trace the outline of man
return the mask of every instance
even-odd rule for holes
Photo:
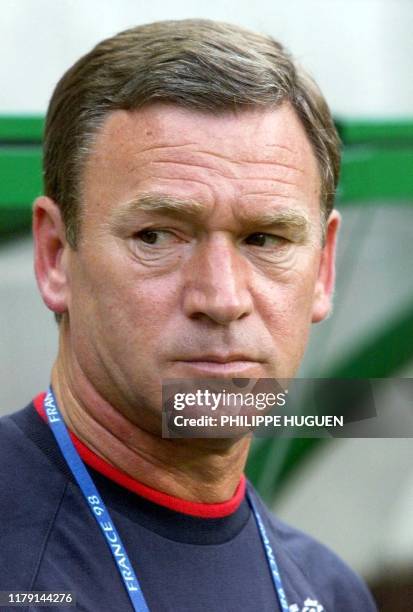
[[[230,25],[201,20],[157,23],[131,29],[101,43],[68,71],[56,87],[47,114],[44,157],[45,194],[34,203],[35,271],[43,300],[59,319],[59,353],[51,375],[52,392],[38,396],[32,405],[2,421],[2,554],[1,590],[74,592],[79,610],[230,611],[368,611],[376,609],[364,585],[332,552],[271,516],[243,475],[251,436],[219,439],[163,439],[161,433],[161,381],[173,378],[292,378],[301,360],[311,323],[323,320],[329,313],[334,282],[334,253],[340,215],[332,208],[339,167],[339,143],[326,102],[314,83],[297,68],[281,46],[271,39]]]

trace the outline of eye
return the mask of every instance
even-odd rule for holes
[[[245,240],[246,244],[261,247],[270,247],[279,246],[285,243],[286,239],[280,236],[272,234],[259,232],[249,235]]]
[[[171,232],[164,230],[147,229],[138,232],[135,237],[146,244],[150,245],[159,244],[159,245],[168,243],[173,242],[174,236]]]

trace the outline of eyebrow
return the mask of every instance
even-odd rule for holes
[[[194,200],[178,198],[164,194],[144,193],[123,204],[112,213],[110,223],[113,228],[122,227],[127,224],[141,212],[145,212],[175,216],[200,219],[207,211],[207,207],[203,204]]]
[[[206,204],[190,199],[183,199],[165,194],[143,193],[123,204],[112,213],[110,224],[112,228],[121,228],[130,223],[133,218],[141,212],[146,212],[196,220],[201,221],[207,215],[209,208]],[[254,228],[267,229],[274,227],[292,231],[296,240],[305,240],[309,235],[312,224],[304,211],[284,207],[280,209],[271,211],[267,210],[250,212],[244,211],[239,211],[240,220],[247,226]]]
[[[240,215],[242,221],[248,226],[255,226],[263,229],[278,228],[292,231],[297,240],[303,240],[308,237],[312,225],[308,217],[304,212],[289,208],[285,208],[275,211],[261,211],[257,212],[252,215]]]

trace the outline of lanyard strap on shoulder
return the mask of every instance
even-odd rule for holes
[[[137,612],[149,612],[143,593],[120,537],[112,521],[104,503],[74,446],[59,410],[51,387],[44,400],[45,411],[52,431],[63,455],[77,482],[88,504],[90,509],[100,528],[106,540],[134,609]]]
[[[269,567],[276,593],[282,612],[289,612],[289,607],[283,586],[281,577],[272,547],[269,540],[264,523],[253,499],[249,492],[247,492],[248,500],[255,518]]]

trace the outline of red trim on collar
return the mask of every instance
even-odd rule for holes
[[[232,498],[222,503],[205,503],[193,502],[176,497],[155,489],[131,477],[108,463],[102,458],[94,453],[71,432],[69,432],[77,451],[86,464],[113,481],[131,491],[155,503],[181,513],[204,518],[222,518],[228,516],[236,511],[240,505],[245,495],[246,480],[243,474]],[[32,400],[38,414],[47,424],[47,417],[45,413],[43,403],[46,393],[41,393]]]

